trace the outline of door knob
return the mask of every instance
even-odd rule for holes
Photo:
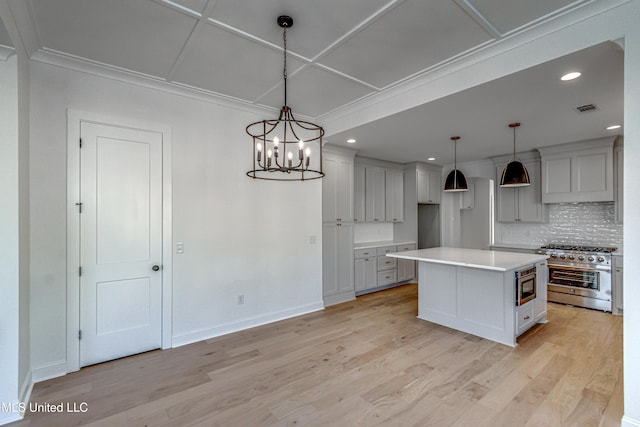
[[[156,265],[155,264],[152,268],[153,271],[158,271],[160,270],[160,266]]]

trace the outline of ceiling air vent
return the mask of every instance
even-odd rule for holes
[[[588,104],[580,106],[579,106],[574,109],[579,113],[585,113],[593,111],[598,110],[598,107],[594,104]]]

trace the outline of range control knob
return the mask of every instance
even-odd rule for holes
[[[585,257],[584,259],[584,256],[580,255],[579,257],[578,255],[578,259],[581,261],[584,261]]]
[[[596,259],[592,256],[589,256],[588,259],[589,262],[592,262]]]
[[[565,259],[566,257],[566,255],[565,254],[561,254],[560,257],[561,259]]]
[[[555,258],[558,256],[555,254],[551,254],[551,256],[550,254],[551,258]]]
[[[598,257],[597,260],[599,262],[603,262],[605,261],[604,257]]]
[[[575,258],[575,256],[574,255],[570,255],[567,257],[571,260],[574,260]]]

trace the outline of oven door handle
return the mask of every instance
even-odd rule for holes
[[[611,269],[607,267],[600,268],[578,267],[554,264],[548,264],[548,268],[552,268],[568,270],[582,272],[611,272]]]

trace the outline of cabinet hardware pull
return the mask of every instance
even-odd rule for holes
[[[530,319],[530,315],[529,317],[528,315],[524,317],[524,320],[526,320]]]

